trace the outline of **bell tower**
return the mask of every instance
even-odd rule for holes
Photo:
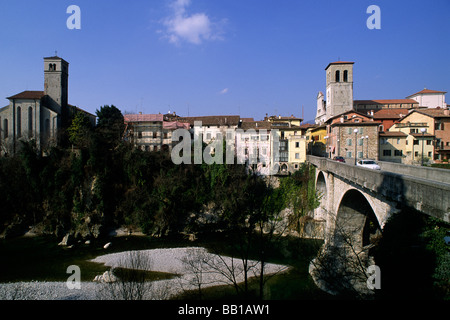
[[[338,61],[329,64],[325,69],[326,73],[326,120],[332,117],[348,111],[353,110],[353,66],[354,62]]]
[[[67,109],[68,101],[68,73],[69,63],[59,57],[56,56],[44,58],[44,74],[45,78],[44,85],[44,94],[50,98],[48,103],[57,109],[60,113]]]

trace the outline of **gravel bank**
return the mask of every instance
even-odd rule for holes
[[[91,260],[93,262],[102,263],[110,267],[124,267],[154,271],[173,273],[179,275],[176,279],[156,281],[148,284],[148,289],[144,298],[160,300],[169,298],[186,290],[194,290],[198,288],[198,283],[201,283],[202,288],[218,285],[229,284],[232,276],[239,282],[244,281],[243,264],[239,259],[232,259],[228,257],[223,257],[208,253],[204,248],[189,247],[191,248],[158,249],[123,252],[103,255]],[[0,299],[9,300],[15,299],[34,300],[92,300],[113,299],[107,291],[108,284],[93,282],[81,282],[81,289],[70,290],[64,282],[22,282],[16,283],[0,284]],[[265,274],[270,274],[287,270],[287,266],[272,264],[265,264]],[[260,270],[260,264],[254,261],[248,261],[252,268],[249,272],[249,276],[258,275]]]

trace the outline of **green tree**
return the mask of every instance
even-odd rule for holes
[[[121,112],[118,108],[113,105],[110,106],[106,105],[96,111],[97,119],[97,131],[100,135],[102,142],[106,144],[111,147],[116,147],[122,140],[123,135],[125,129],[124,118]]]
[[[71,144],[77,147],[87,147],[91,131],[91,124],[87,116],[82,112],[76,112],[71,122],[71,124],[67,130],[69,140]]]

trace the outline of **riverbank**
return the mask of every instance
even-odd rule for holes
[[[99,299],[93,294],[96,283],[91,283],[95,277],[111,269],[110,266],[92,261],[98,257],[127,251],[200,247],[205,248],[210,252],[219,253],[224,256],[233,256],[233,250],[228,243],[226,235],[222,234],[210,234],[193,241],[189,241],[183,236],[160,238],[128,236],[110,238],[93,241],[89,244],[77,243],[71,248],[58,246],[59,239],[52,237],[41,237],[19,238],[0,241],[0,256],[7,262],[0,265],[0,282],[3,289],[12,292],[17,291],[13,284],[19,287],[27,288],[30,294],[37,290],[45,293],[53,291],[52,295],[32,293],[38,300],[47,295],[50,299]],[[315,255],[322,242],[317,240],[286,237],[281,244],[267,251],[268,262],[276,265],[291,266],[290,270],[273,276],[267,284],[271,299],[328,299],[329,297],[316,287],[308,273],[309,260]],[[78,265],[81,270],[82,290],[76,292],[67,290],[65,282],[70,275],[65,272],[70,265]],[[220,282],[221,287],[204,287],[204,299],[214,298],[233,297],[236,293],[234,287]],[[257,260],[258,255],[250,253],[250,259]],[[104,249],[104,243],[113,242],[108,249]],[[188,296],[196,299],[198,296],[195,289],[194,294]],[[155,282],[163,286],[165,279]],[[166,271],[163,266],[157,269],[154,261],[155,269]],[[257,287],[259,282],[254,279],[253,284]]]
[[[170,299],[187,291],[194,290],[200,286],[204,288],[232,283],[230,279],[239,283],[244,281],[244,268],[241,260],[209,253],[204,248],[194,247],[182,248],[160,249],[133,251],[134,255],[130,255],[130,251],[107,254],[94,258],[91,262],[99,263],[112,268],[130,268],[136,261],[130,261],[130,257],[137,257],[147,262],[144,268],[139,267],[140,270],[155,271],[175,274],[178,276],[173,279],[154,281],[146,287],[144,299],[153,300]],[[0,284],[0,299],[9,300],[97,300],[110,299],[109,284],[93,282],[82,282],[79,289],[69,289],[65,282],[41,282],[33,281],[16,283]],[[273,264],[265,264],[264,269],[266,275],[288,271],[288,266]],[[260,263],[250,260],[247,265],[252,266],[249,275],[257,275],[260,271]]]

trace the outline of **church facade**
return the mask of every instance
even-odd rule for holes
[[[84,112],[94,126],[96,120],[95,116],[68,103],[68,91],[69,63],[60,57],[54,56],[44,58],[44,91],[25,91],[8,97],[9,105],[0,109],[0,154],[14,154],[20,146],[19,140],[35,140],[38,150],[44,150],[52,146],[57,145],[62,129],[70,125],[70,120],[75,112]]]

